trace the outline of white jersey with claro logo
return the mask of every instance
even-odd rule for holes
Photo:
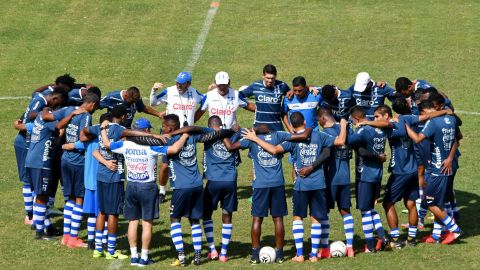
[[[202,101],[201,108],[202,112],[208,110],[209,117],[215,115],[219,116],[223,123],[225,128],[230,129],[232,125],[236,123],[236,112],[239,107],[245,107],[248,103],[243,97],[239,97],[239,92],[231,88],[230,87],[227,94],[223,96],[219,94],[216,88],[205,94],[205,97]]]

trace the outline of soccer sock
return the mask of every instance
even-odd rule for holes
[[[373,209],[371,212],[372,217],[374,226],[378,236],[381,240],[385,239],[385,234],[383,226],[381,221],[380,216],[377,211]]]
[[[260,248],[252,248],[252,259],[254,259],[258,260],[259,258],[259,256]]]
[[[193,224],[191,225],[192,235],[192,239],[194,250],[195,252],[199,252],[201,251],[202,241],[202,230],[200,224]]]
[[[416,238],[417,230],[417,226],[409,226],[408,233],[408,237],[413,239]]]
[[[394,227],[396,228],[392,228],[390,231],[390,234],[391,238],[397,238],[401,235],[400,234],[398,227]]]
[[[89,241],[93,241],[95,238],[96,217],[95,215],[96,214],[89,214],[87,221],[87,228],[88,236],[87,240]]]
[[[71,220],[72,211],[74,206],[73,201],[69,201],[71,200],[67,201],[64,207],[64,225],[63,227],[64,235],[66,235],[70,234]]]
[[[418,214],[419,214],[421,207],[422,200],[423,196],[423,189],[421,188],[419,188],[418,193],[419,191],[419,196],[417,200],[415,201],[416,203],[416,208],[418,212]]]
[[[23,197],[24,203],[24,207],[26,214],[29,218],[30,219],[32,219],[33,215],[33,198],[32,191],[30,185],[26,184],[24,184],[22,188]]]
[[[296,256],[303,256],[303,245],[304,229],[302,220],[294,220],[293,223],[293,227],[292,227],[296,250]]]
[[[96,230],[95,233],[95,248],[98,252],[102,252],[103,250],[102,242],[103,238],[103,234],[102,230]]]
[[[172,241],[174,245],[177,252],[182,251],[183,253],[184,249],[183,243],[182,232],[181,223],[177,222],[172,222],[171,225],[171,230],[170,230]]]
[[[138,256],[137,247],[130,247],[131,254],[131,258],[138,258]]]
[[[107,252],[111,254],[112,256],[115,252],[116,244],[116,234],[113,234],[109,233],[108,235],[107,248]]]
[[[142,249],[141,252],[141,259],[146,260],[144,261],[148,260],[148,258],[149,250],[147,249]]]
[[[442,219],[443,224],[447,227],[445,228],[451,232],[455,232],[455,233],[460,231],[460,229],[456,223],[451,217],[447,215],[444,219]]]
[[[450,202],[446,202],[445,204],[444,202],[444,208],[448,216],[452,217],[453,215],[453,213]]]
[[[53,206],[55,202],[55,197],[49,197],[48,206]]]
[[[44,225],[46,210],[46,205],[41,204],[37,203],[34,203],[34,208],[35,210],[33,214],[35,217],[36,222],[35,224],[37,233],[38,232],[42,232],[43,234],[44,229]]]
[[[370,249],[374,248],[374,241],[373,231],[374,227],[372,218],[371,211],[361,211],[362,221],[362,227],[369,250]]]
[[[164,186],[160,185],[159,192],[161,194],[166,195],[166,186]]]
[[[71,237],[76,237],[78,236],[78,232],[81,224],[82,219],[83,209],[82,205],[76,204],[75,204],[72,212],[71,219],[71,229],[70,233]]]
[[[444,227],[436,220],[435,219],[433,226],[432,234],[432,238],[438,241],[440,239],[442,231],[442,227]]]
[[[215,250],[214,235],[214,228],[213,221],[211,220],[205,220],[204,222],[203,220],[203,225],[206,238],[208,247],[209,247],[209,251],[212,252]]]
[[[223,224],[222,227],[222,243],[220,256],[226,256],[227,254],[228,245],[230,241],[232,233],[233,224]]]
[[[312,223],[311,226],[311,252],[310,256],[317,256],[318,250],[320,246],[321,228],[321,224],[317,223]]]
[[[50,211],[50,209],[48,205],[46,205],[46,210],[44,223],[45,229],[47,229],[53,225],[51,218]]]
[[[107,221],[105,221],[103,233],[102,243],[105,244],[107,244],[108,232],[108,225]]]
[[[327,219],[325,220],[320,220],[321,228],[321,234],[320,238],[321,242],[321,248],[329,248],[329,239],[330,227],[329,220]]]
[[[283,253],[283,248],[275,248],[276,254],[276,259],[282,259],[284,258]]]
[[[343,221],[346,239],[346,245],[347,247],[351,247],[353,246],[354,228],[354,222],[353,218],[351,214],[347,214],[343,216]]]

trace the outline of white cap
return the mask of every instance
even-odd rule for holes
[[[221,71],[222,72],[218,72],[215,76],[215,83],[218,84],[229,84],[230,80],[228,73]]]
[[[370,75],[366,72],[361,72],[357,74],[355,83],[354,87],[354,91],[361,92],[363,92],[365,89],[367,85],[371,80],[371,79]]]

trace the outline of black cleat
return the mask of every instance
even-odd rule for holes
[[[63,233],[59,230],[54,227],[55,226],[51,226],[49,227],[48,227],[46,231],[46,235],[50,237],[57,237],[62,235]]]
[[[95,243],[92,239],[91,241],[88,241],[87,244],[88,244],[87,249],[90,250],[95,250]]]
[[[390,239],[390,247],[393,249],[402,249],[403,247],[403,243],[400,241],[399,241],[398,237],[397,237]]]
[[[256,265],[261,263],[260,259],[258,258],[251,257],[249,261],[250,264],[252,265]]]
[[[35,237],[33,237],[37,240],[50,240],[54,239],[52,237],[47,235],[42,232],[36,232]]]
[[[161,193],[159,193],[159,203],[161,204],[165,202],[166,200],[166,195]]]
[[[282,257],[278,257],[275,259],[275,263],[279,264],[283,264],[284,260],[284,258]]]
[[[197,266],[201,265],[201,252],[199,251],[195,251],[194,254],[194,259],[193,264]]]
[[[404,242],[404,246],[415,247],[418,243],[416,239],[417,238],[412,238],[408,237],[408,239]]]

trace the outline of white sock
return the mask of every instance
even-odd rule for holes
[[[166,193],[166,186],[164,186],[160,185],[160,188],[159,193],[163,194],[164,196]]]
[[[131,258],[138,258],[138,256],[137,247],[130,247],[131,254]]]
[[[149,251],[148,249],[142,249],[141,252],[141,259],[146,260],[148,259],[148,255]]]

